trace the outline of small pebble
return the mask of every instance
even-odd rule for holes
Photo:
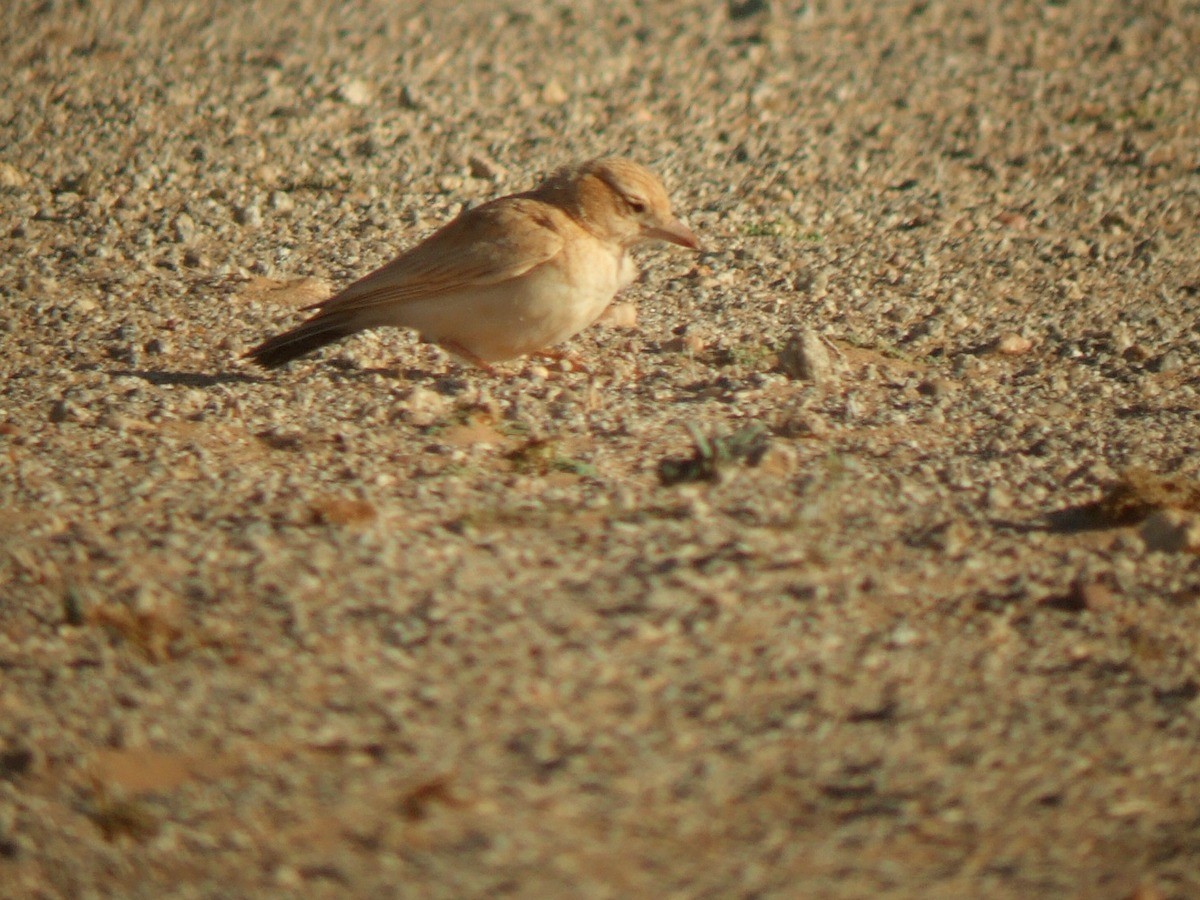
[[[234,207],[233,211],[234,219],[238,224],[249,227],[258,227],[262,225],[263,220],[261,211],[257,204],[249,204],[247,205]]]
[[[1001,337],[996,347],[1000,353],[1007,355],[1021,355],[1027,352],[1033,347],[1033,343],[1030,339],[1015,333],[1009,333]]]
[[[365,106],[371,103],[373,96],[372,88],[365,80],[351,77],[338,86],[337,97],[352,106]]]
[[[788,340],[779,354],[779,364],[783,371],[792,378],[813,382],[820,385],[832,384],[837,378],[837,367],[828,346],[818,333],[810,329],[806,329]]]

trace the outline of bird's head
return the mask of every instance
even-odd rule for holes
[[[665,241],[692,249],[700,249],[696,235],[674,215],[664,185],[654,173],[637,163],[620,157],[603,157],[557,172],[545,185],[570,196],[571,211],[584,226],[598,235],[627,247],[646,242]]]

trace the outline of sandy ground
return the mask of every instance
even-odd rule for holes
[[[1200,256],[1200,6],[1195,1],[575,3],[12,2],[0,20],[0,897],[973,897],[1188,898],[1200,896],[1200,470]],[[631,155],[657,170],[709,251],[650,250],[613,320],[570,342],[576,364],[510,363],[492,378],[396,332],[363,335],[277,373],[259,373],[236,357],[339,285],[374,268],[469,204],[528,186],[557,165],[608,151]]]

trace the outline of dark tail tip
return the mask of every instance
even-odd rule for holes
[[[267,369],[278,368],[293,360],[352,334],[357,330],[342,322],[323,320],[317,317],[277,336],[271,338],[247,352],[244,357]]]

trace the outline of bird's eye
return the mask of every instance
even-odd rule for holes
[[[628,206],[632,212],[639,215],[645,212],[646,208],[646,204],[638,200],[628,200]]]

